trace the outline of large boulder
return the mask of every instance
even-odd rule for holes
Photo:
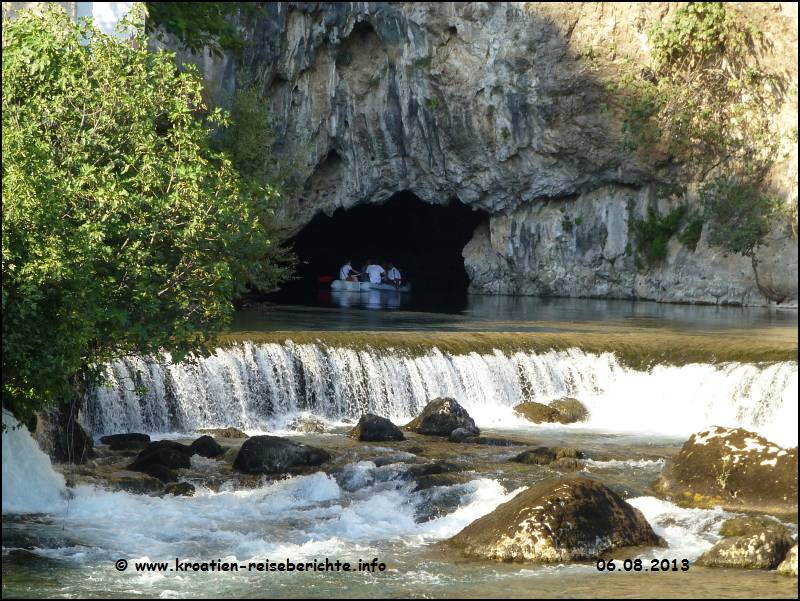
[[[548,480],[535,485],[468,526],[447,542],[469,557],[510,561],[559,562],[594,559],[616,548],[631,546],[663,546],[663,542],[654,532],[641,513],[604,485],[596,481],[578,477],[562,480]]]
[[[371,442],[390,441],[399,441],[406,440],[400,428],[387,419],[373,414],[363,414],[356,426],[351,430],[349,436],[358,440]]]
[[[714,426],[691,436],[677,455],[668,461],[660,479],[653,485],[656,492],[682,505],[704,507],[719,505],[730,508],[777,513],[796,513],[798,498],[797,480],[798,460],[797,448],[788,449],[780,447],[755,433],[743,429]]]
[[[136,471],[142,471],[155,476],[164,481],[161,477],[150,470],[153,466],[158,466],[170,469],[185,469],[190,467],[190,458],[193,452],[189,446],[169,440],[164,440],[149,443],[146,448],[141,451],[134,460],[129,469]]]
[[[564,423],[582,422],[587,420],[589,413],[585,406],[577,399],[570,397],[562,397],[549,403],[550,407],[557,410],[561,415]]]
[[[100,437],[100,442],[109,446],[113,451],[132,450],[140,450],[145,448],[150,443],[150,439],[149,435],[141,433],[122,433]]]
[[[566,423],[564,416],[556,409],[540,403],[530,401],[518,404],[514,408],[515,413],[534,423]]]
[[[798,546],[796,543],[789,551],[784,559],[777,569],[778,572],[784,574],[796,577],[798,576]]]
[[[214,440],[214,438],[208,435],[205,435],[192,442],[190,446],[190,452],[207,458],[213,458],[225,453],[225,449]]]
[[[324,450],[275,436],[262,435],[248,438],[243,444],[232,466],[239,471],[252,474],[274,474],[285,473],[295,468],[317,466],[330,460],[330,454]]]
[[[473,420],[462,406],[452,398],[438,398],[429,402],[419,415],[403,428],[407,430],[422,434],[441,436],[449,436],[455,429],[462,428],[479,432]]]
[[[82,464],[95,455],[93,439],[85,431],[75,418],[77,411],[62,405],[61,405],[36,413],[36,425],[31,434],[43,451],[48,454],[53,462],[61,463]]]
[[[724,538],[695,561],[697,565],[710,567],[761,569],[775,569],[786,556],[793,542],[788,529],[778,522],[766,517],[749,516],[730,519],[725,522],[720,532]]]

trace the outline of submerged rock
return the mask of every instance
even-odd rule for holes
[[[789,551],[781,564],[777,567],[777,571],[780,573],[797,577],[798,575],[798,546],[796,543]]]
[[[530,401],[518,404],[514,407],[514,411],[519,415],[532,422],[537,423],[566,423],[564,416],[556,409],[540,403]]]
[[[363,414],[356,426],[350,431],[349,436],[360,441],[376,442],[385,441],[401,441],[406,439],[400,428],[387,419],[373,414]]]
[[[532,449],[525,450],[510,460],[514,462],[535,465],[549,465],[554,462],[563,460],[568,461],[574,461],[577,465],[577,459],[584,458],[584,454],[576,449],[569,447],[556,447],[550,448],[542,446]],[[571,463],[564,463],[563,466],[569,466],[574,465]]]
[[[113,451],[130,450],[137,450],[145,448],[150,442],[149,435],[141,433],[122,433],[100,437],[100,442],[109,446]]]
[[[449,540],[448,544],[461,550],[465,556],[506,561],[559,562],[594,559],[611,550],[625,546],[664,545],[663,541],[656,535],[641,513],[601,483],[584,478],[571,478],[564,480],[550,480],[540,483],[521,493],[489,514],[475,521]]]
[[[195,492],[195,487],[191,483],[183,482],[173,483],[167,484],[164,488],[164,493],[176,496],[194,496]]]
[[[142,494],[157,493],[163,491],[164,485],[160,479],[149,475],[143,475],[139,476],[122,476],[110,480],[109,484],[112,488],[136,494]]]
[[[683,505],[704,507],[716,505],[733,508],[778,513],[795,513],[797,509],[797,479],[798,459],[797,448],[785,449],[752,432],[739,428],[728,428],[715,426],[692,435],[678,454],[668,461],[660,479],[653,487],[657,492]]]
[[[190,446],[190,450],[192,454],[196,454],[208,458],[213,458],[225,453],[225,449],[220,445],[209,435],[204,435],[193,442]]]
[[[550,407],[557,410],[561,415],[563,419],[563,423],[570,423],[586,421],[588,417],[589,413],[585,406],[577,399],[569,397],[563,397],[549,403]]]
[[[207,434],[217,438],[241,439],[248,438],[248,435],[239,429],[232,427],[226,428],[219,428],[201,429],[197,431],[202,434]]]
[[[306,433],[324,433],[328,431],[324,423],[318,418],[312,415],[308,416],[300,416],[293,420],[288,426],[290,430]]]
[[[467,441],[471,441],[476,438],[479,434],[479,428],[461,428],[457,428],[451,432],[448,438],[448,441],[458,443]]]
[[[286,473],[294,468],[320,465],[330,460],[331,456],[327,451],[275,436],[262,435],[248,438],[243,444],[236,457],[233,467],[239,471],[252,474],[269,474]]]
[[[479,432],[473,420],[462,406],[452,398],[437,398],[428,403],[419,416],[406,425],[403,429],[422,434],[441,436],[449,436],[455,429],[462,428]]]

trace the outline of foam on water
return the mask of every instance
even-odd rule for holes
[[[765,365],[735,363],[658,366],[647,372],[624,367],[612,353],[594,354],[575,349],[537,353],[503,353],[452,355],[435,349],[418,357],[396,350],[357,350],[288,342],[284,344],[243,344],[218,350],[211,357],[169,366],[136,358],[120,360],[107,367],[111,387],[100,387],[90,394],[80,419],[96,435],[130,431],[157,432],[191,432],[200,428],[234,426],[247,431],[284,431],[291,417],[308,411],[334,424],[370,411],[400,422],[417,415],[430,399],[440,396],[454,396],[483,428],[533,428],[513,413],[513,406],[524,401],[548,402],[563,395],[578,397],[591,411],[588,423],[568,427],[656,434],[685,437],[710,425],[739,426],[753,430],[782,445],[797,445],[797,362],[782,362]],[[147,392],[139,393],[130,384],[139,372]]]
[[[61,510],[65,505],[65,495],[66,490],[64,477],[53,470],[49,457],[42,452],[25,427],[21,425],[9,412],[3,409],[2,458],[2,513],[44,513]]]

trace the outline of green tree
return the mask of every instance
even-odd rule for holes
[[[174,361],[193,351],[206,349],[214,332],[223,327],[233,312],[232,300],[250,285],[266,291],[287,276],[286,264],[269,260],[276,254],[269,234],[276,191],[262,180],[257,186],[239,174],[226,154],[212,148],[211,132],[228,124],[227,115],[218,110],[209,113],[201,98],[201,78],[192,66],[178,71],[172,53],[149,53],[143,32],[128,44],[102,34],[89,23],[76,24],[56,7],[39,16],[28,12],[4,26],[2,111],[3,223],[2,237],[3,403],[22,418],[55,400],[71,398],[78,383],[98,374],[99,365],[122,355],[170,353]]]

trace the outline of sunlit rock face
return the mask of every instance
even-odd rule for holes
[[[386,201],[395,192],[408,190],[425,202],[445,204],[454,198],[489,215],[462,252],[473,292],[583,297],[640,298],[664,301],[754,305],[797,302],[797,242],[785,231],[776,231],[758,255],[758,282],[750,258],[726,255],[708,245],[705,231],[693,252],[673,238],[664,263],[644,269],[635,265],[636,243],[629,232],[631,220],[644,216],[651,203],[666,211],[671,201],[657,198],[654,185],[681,169],[655,156],[634,156],[621,145],[621,127],[609,110],[605,85],[626,57],[643,66],[648,59],[646,28],[675,11],[675,3],[269,3],[264,14],[240,23],[250,44],[241,59],[183,56],[200,64],[211,102],[228,105],[236,87],[254,84],[264,92],[274,117],[278,152],[298,158],[304,181],[299,192],[284,199],[277,215],[283,236],[290,237],[321,212]],[[764,3],[749,11],[773,40],[772,55],[759,57],[766,68],[780,68],[790,81],[796,82],[796,45],[796,7]],[[789,144],[772,179],[778,192],[787,197],[797,194],[796,145]],[[789,133],[797,125],[796,98],[776,117]],[[612,59],[600,69],[587,66],[587,56],[601,51]]]

